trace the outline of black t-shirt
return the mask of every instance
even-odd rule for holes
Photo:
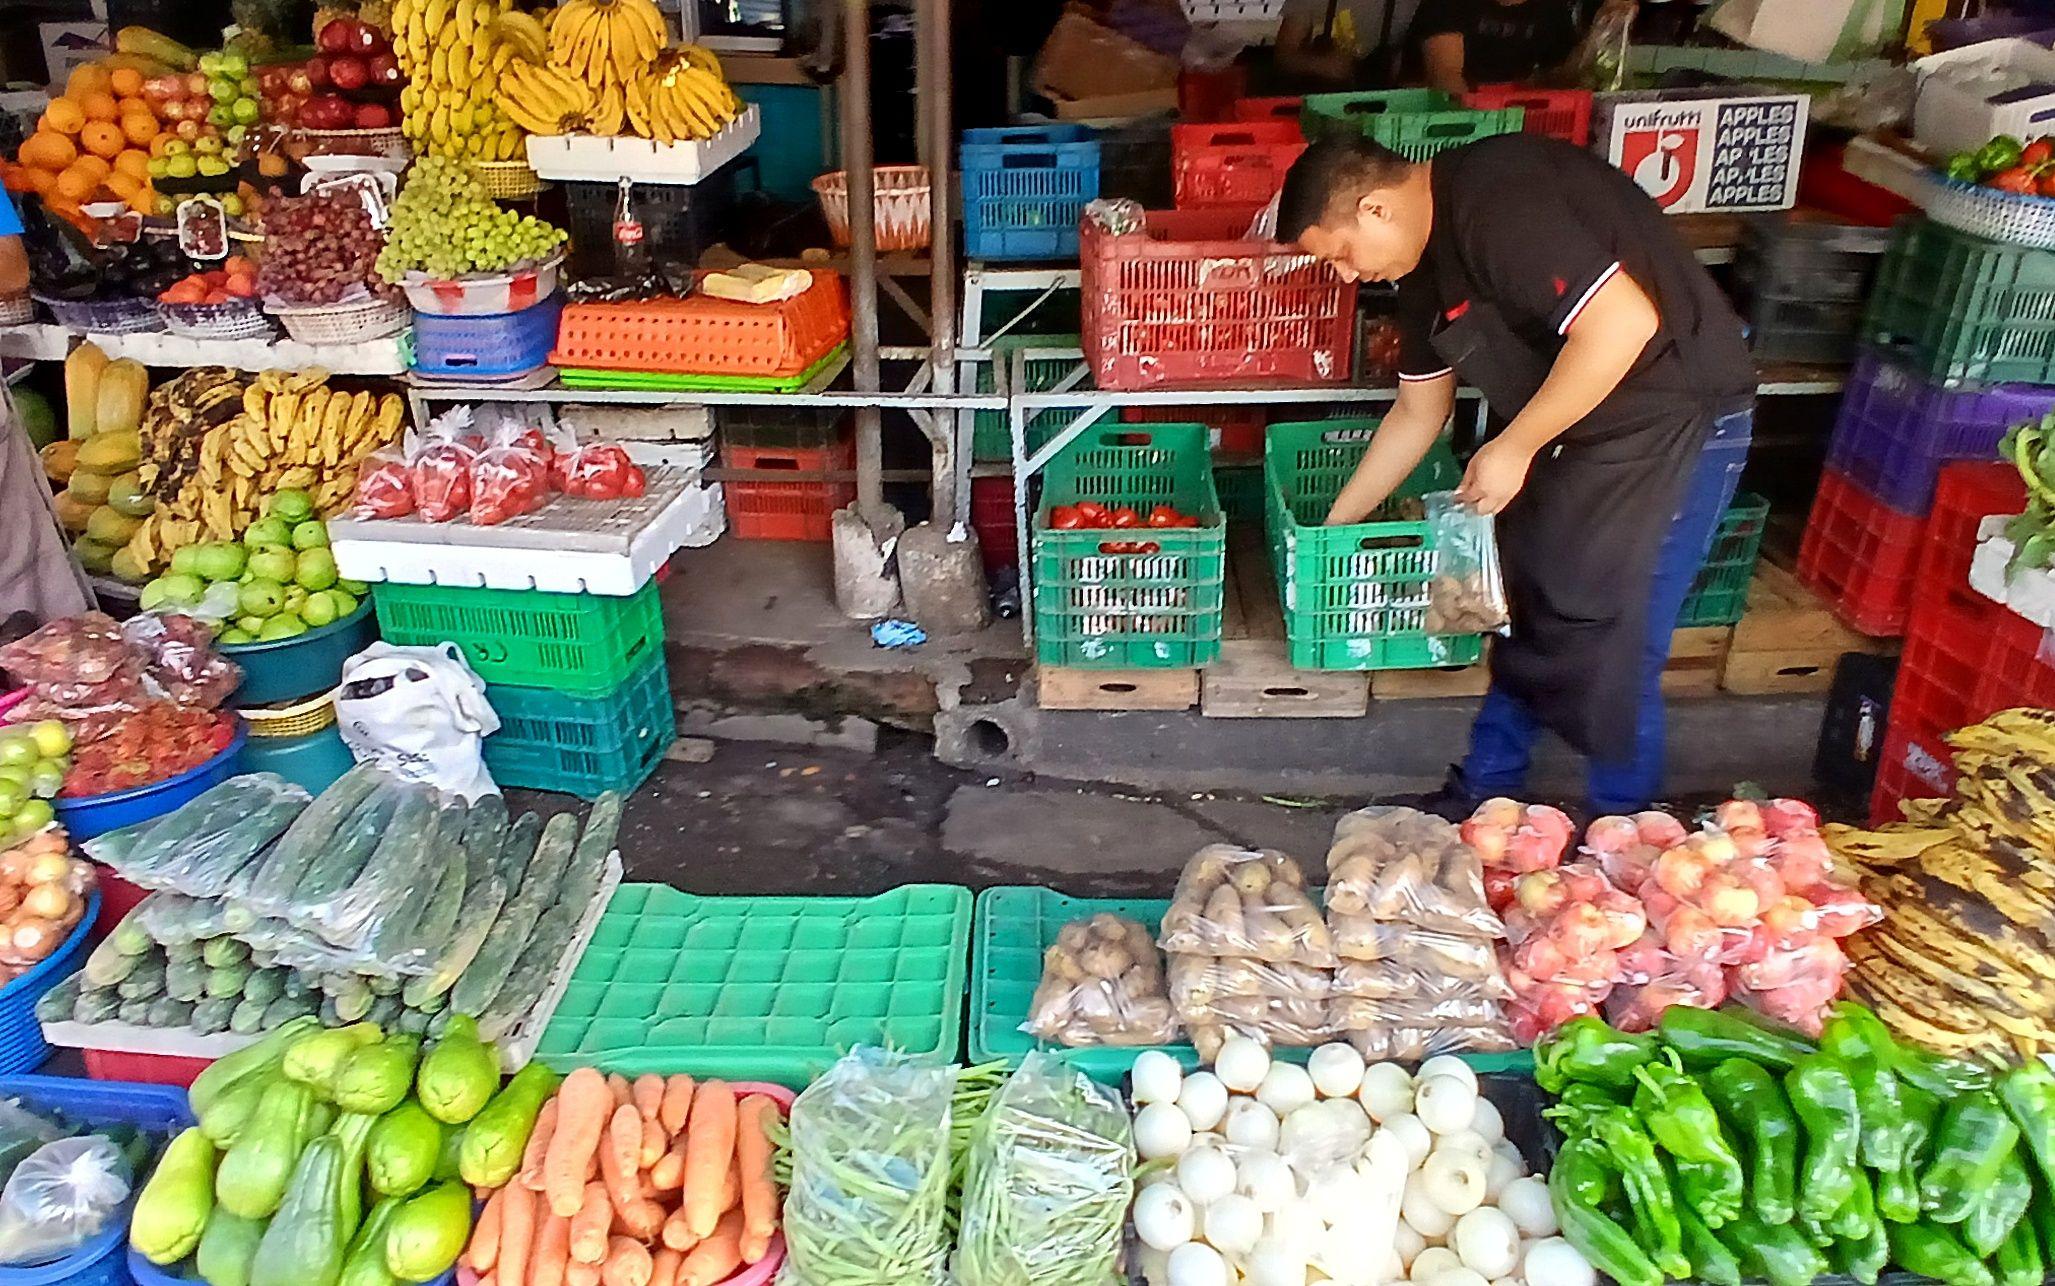
[[[1563,62],[1574,49],[1577,37],[1575,20],[1567,0],[1522,0],[1514,4],[1502,4],[1495,0],[1424,0],[1410,31],[1410,42],[1416,50],[1431,35],[1454,34],[1464,36],[1464,77],[1471,85],[1522,81]]]
[[[1758,379],[1738,315],[1655,203],[1628,176],[1592,152],[1540,136],[1519,134],[1486,139],[1442,153],[1432,160],[1433,225],[1423,262],[1397,284],[1402,378],[1433,378],[1451,369],[1430,342],[1438,327],[1467,310],[1473,300],[1444,298],[1443,283],[1452,275],[1472,282],[1478,298],[1495,306],[1512,332],[1543,361],[1552,364],[1586,303],[1612,276],[1623,271],[1652,298],[1662,325],[1618,389],[1565,437],[1565,441],[1596,441],[1637,427],[1651,411],[1685,404],[1723,410],[1751,397]]]

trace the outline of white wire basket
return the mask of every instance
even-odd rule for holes
[[[236,299],[216,304],[178,304],[159,302],[157,306],[168,330],[175,335],[197,339],[223,339],[228,340],[267,338],[274,333],[272,324],[253,300]]]
[[[411,318],[411,310],[402,302],[373,297],[342,304],[299,307],[275,307],[270,310],[292,339],[309,344],[349,344],[388,336],[405,329]]]
[[[2015,194],[1930,174],[1925,210],[1928,217],[1939,224],[1990,240],[2043,249],[2055,249],[2055,198]]]
[[[931,242],[931,179],[925,166],[893,165],[875,167],[874,232],[877,251],[913,251],[927,248]],[[817,176],[812,182],[836,246],[849,247],[851,240],[846,170]]]
[[[1181,0],[1181,7],[1188,21],[1195,25],[1225,23],[1263,24],[1274,28],[1280,23],[1284,7],[1284,0]]]

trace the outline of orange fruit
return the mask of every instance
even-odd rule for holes
[[[27,176],[32,172],[32,167],[13,164],[0,165],[0,186],[10,193],[20,194],[34,191]]]
[[[87,124],[80,134],[81,144],[95,156],[110,160],[124,150],[127,140],[120,126],[106,120],[95,120]]]
[[[128,174],[116,170],[105,177],[104,186],[125,201],[132,199],[141,189],[140,181]]]
[[[127,113],[121,118],[120,126],[128,143],[137,146],[147,145],[160,134],[160,127],[155,118],[147,113]]]
[[[81,105],[88,120],[111,122],[117,120],[120,114],[119,105],[113,96],[103,91],[86,94],[81,100]]]
[[[64,92],[66,97],[80,99],[89,94],[107,92],[111,87],[111,75],[108,69],[88,62],[77,67],[68,76]]]
[[[68,98],[54,99],[44,115],[42,125],[51,131],[66,135],[77,134],[87,120],[83,107],[77,102]]]
[[[72,141],[64,135],[40,129],[23,143],[18,156],[22,164],[54,171],[62,169],[77,158],[77,150]]]
[[[139,189],[137,193],[128,199],[128,206],[133,212],[146,216],[154,215],[157,210],[157,197],[151,189],[146,186]]]
[[[104,179],[112,170],[110,162],[103,158],[88,153],[82,155],[67,168],[90,174],[97,180]]]
[[[149,176],[148,166],[149,154],[141,149],[131,148],[121,152],[114,160],[114,172],[125,174],[140,181],[147,181]]]
[[[83,202],[91,197],[100,185],[100,176],[81,169],[76,163],[58,175],[53,194],[58,198],[73,202]]]
[[[139,96],[142,92],[144,78],[140,72],[132,68],[125,67],[114,70],[110,75],[109,84],[112,93],[123,96]]]
[[[176,135],[161,132],[149,143],[149,153],[153,158],[165,155],[169,145],[176,140]]]
[[[39,167],[30,167],[25,170],[24,178],[29,190],[39,195],[47,194],[54,188],[58,175],[56,171]]]

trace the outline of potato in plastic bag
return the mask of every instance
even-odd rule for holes
[[[1428,929],[1487,938],[1503,937],[1503,926],[1489,908],[1484,888],[1482,863],[1475,851],[1462,841],[1454,824],[1409,808],[1365,808],[1340,818],[1327,859],[1326,903],[1330,914],[1401,922]]]
[[[1510,624],[1509,605],[1504,586],[1493,516],[1479,513],[1450,492],[1434,492],[1423,497],[1430,544],[1436,559],[1435,574],[1429,582],[1425,632],[1436,635],[1468,635],[1501,631]]]
[[[1423,973],[1437,973],[1472,981],[1481,981],[1499,973],[1492,939],[1418,928],[1404,923],[1378,921],[1366,916],[1333,914],[1331,927],[1336,950],[1342,961],[1374,962],[1397,961]]]
[[[1219,957],[1179,953],[1169,958],[1168,989],[1171,1003],[1181,1014],[1201,1010],[1217,1000],[1232,997],[1269,997],[1288,1000],[1325,1001],[1332,994],[1333,976],[1329,970],[1288,963],[1272,963],[1239,957]]]
[[[1381,1026],[1419,1027],[1436,1026],[1467,1027],[1488,1026],[1502,1021],[1503,1009],[1500,1001],[1474,995],[1437,998],[1403,998],[1371,999],[1359,997],[1337,997],[1329,1007],[1329,1021],[1338,1030],[1363,1030]]]
[[[1518,1047],[1509,1028],[1502,1023],[1483,1027],[1408,1027],[1386,1026],[1343,1033],[1345,1037],[1368,1062],[1389,1061],[1415,1062],[1446,1053],[1510,1052]]]
[[[1198,1045],[1201,1031],[1245,1035],[1271,1046],[1306,1046],[1324,1043],[1332,1031],[1326,1002],[1258,997],[1224,997],[1206,1006],[1203,1012],[1185,1013],[1186,1028]]]
[[[1373,999],[1404,998],[1437,999],[1468,997],[1503,1002],[1514,995],[1494,957],[1487,947],[1488,971],[1480,976],[1441,968],[1430,959],[1418,965],[1404,958],[1379,961],[1344,960],[1335,971],[1331,987],[1332,996]]]
[[[1044,971],[1022,1030],[1045,1040],[1071,1046],[1168,1044],[1177,1040],[1177,1020],[1165,992],[1163,967],[1154,940],[1140,922],[1103,913],[1067,924],[1044,953]]]
[[[1211,844],[1194,855],[1181,874],[1161,930],[1160,944],[1166,952],[1241,957],[1326,968],[1335,962],[1329,930],[1306,889],[1305,877],[1297,863],[1282,853]]]

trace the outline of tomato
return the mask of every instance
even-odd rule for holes
[[[2018,194],[2037,195],[2039,191],[2039,183],[2032,171],[2024,166],[2015,166],[1998,173],[1986,180],[1986,185],[1996,190]]]
[[[2039,194],[2044,197],[2055,197],[2055,167],[2051,167],[2048,171],[2044,172],[2039,181]]]
[[[1139,544],[1132,548],[1132,552],[1146,556],[1160,554],[1161,546],[1157,543],[1152,541]]]
[[[1107,511],[1104,506],[1092,501],[1080,501],[1076,507],[1081,519],[1081,526],[1094,527],[1102,525],[1107,517]]]
[[[1117,529],[1125,529],[1143,526],[1143,521],[1139,514],[1130,506],[1120,506],[1112,511],[1110,517],[1110,525]]]
[[[1077,506],[1061,505],[1052,509],[1049,520],[1051,528],[1057,530],[1076,530],[1084,525],[1082,516]]]
[[[1200,520],[1194,516],[1186,515],[1180,515],[1173,526],[1182,529],[1198,529],[1201,525]]]
[[[2033,141],[2022,150],[2020,163],[2025,166],[2034,167],[2044,166],[2055,159],[2055,140],[2045,137]]]
[[[1173,506],[1158,504],[1150,510],[1145,524],[1153,528],[1169,528],[1179,526],[1182,516]]]
[[[645,469],[631,463],[627,469],[622,482],[620,493],[621,497],[628,498],[640,497],[647,493],[647,479]]]

